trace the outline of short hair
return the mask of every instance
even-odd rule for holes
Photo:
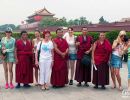
[[[88,28],[87,27],[82,27],[81,30],[83,30],[85,28],[88,30]]]
[[[49,31],[43,31],[43,37],[44,39],[46,34],[50,34],[51,36],[51,32]]]
[[[107,33],[105,32],[101,31],[103,32],[99,32],[99,36],[101,33]]]
[[[62,31],[62,28],[58,28],[56,31],[56,35],[58,31]]]
[[[36,28],[35,32],[41,33],[39,29],[38,31]]]
[[[73,28],[72,27],[68,27],[68,31],[70,28],[72,32],[73,30]]]
[[[24,30],[22,31],[21,31],[20,35],[23,36],[21,35],[28,32]]]

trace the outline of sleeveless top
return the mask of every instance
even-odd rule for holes
[[[120,57],[123,55],[121,54],[123,47],[124,49],[124,45],[122,44],[120,44],[116,46],[112,52],[112,54],[113,54]]]
[[[65,38],[69,46],[69,54],[76,54],[76,45],[75,44],[76,36],[72,35],[71,37],[69,34],[66,34],[66,36],[62,38]]]
[[[36,52],[37,46],[40,41],[42,41],[42,39],[41,37],[39,42],[36,38],[34,40],[33,38],[34,46],[34,54]]]

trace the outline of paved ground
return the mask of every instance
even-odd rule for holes
[[[73,86],[67,86],[64,88],[60,89],[56,89],[50,88],[51,89],[47,91],[43,91],[39,89],[41,88],[34,86],[31,87],[33,88],[27,89],[22,88],[18,90],[19,89],[12,89],[14,90],[7,89],[9,90],[4,89],[4,79],[3,68],[1,64],[0,67],[0,87],[1,85],[0,94],[0,100],[111,100],[130,100],[130,96],[128,97],[123,97],[121,92],[116,89],[112,90],[110,86],[109,87],[108,85],[106,90],[96,90],[92,88],[93,86],[90,82],[90,87],[76,87],[76,81]],[[121,69],[122,83],[124,89],[128,88],[127,87],[127,68],[126,64],[123,64],[123,68]]]

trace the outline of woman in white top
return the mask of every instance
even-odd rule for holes
[[[126,32],[124,31],[120,31],[120,32],[116,40],[114,40],[112,47],[112,49],[111,62],[110,61],[111,65],[111,76],[113,83],[113,88],[112,86],[113,89],[116,88],[116,79],[117,79],[119,86],[119,90],[122,90],[121,84],[120,69],[121,67],[122,69],[122,57],[124,49],[125,41],[124,42],[124,37],[126,34]]]
[[[35,64],[35,54],[37,46],[40,41],[42,41],[42,38],[40,36],[40,32],[41,31],[37,30],[35,32],[35,39],[32,40],[33,47],[34,55],[34,60],[33,60]],[[38,85],[38,70],[39,68],[34,65],[34,69],[35,81],[36,82],[35,85]]]
[[[77,55],[75,42],[76,38],[76,36],[74,36],[73,28],[69,27],[68,29],[68,33],[65,33],[64,37],[63,35],[64,40],[65,38],[69,46],[69,54],[68,67],[70,68],[71,74],[69,85],[73,85],[74,69],[75,63],[76,63]]]
[[[43,38],[44,38],[41,43],[40,41],[37,46],[36,53],[36,58],[35,56],[36,66],[38,66],[39,64],[40,72],[39,83],[40,83],[42,87],[41,88],[41,89],[46,90],[50,89],[49,88],[49,84],[48,84],[50,80],[50,73],[52,68],[53,62],[53,44],[50,38],[51,35],[49,31],[45,32],[44,31]],[[39,58],[39,62],[38,59],[38,52],[40,49]]]

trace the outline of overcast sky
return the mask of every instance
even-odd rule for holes
[[[87,18],[87,20],[91,21],[96,24],[101,16],[104,16],[104,18],[111,22],[120,20],[121,18],[125,18],[130,17],[130,0],[0,0],[0,25],[8,23],[19,24],[21,24],[21,21],[25,20],[27,17],[28,16],[34,13],[34,11],[36,11],[45,7],[51,12],[55,14],[55,18],[56,17],[60,18],[64,16],[65,17],[69,20],[70,19],[78,18],[81,16],[83,16]]]

